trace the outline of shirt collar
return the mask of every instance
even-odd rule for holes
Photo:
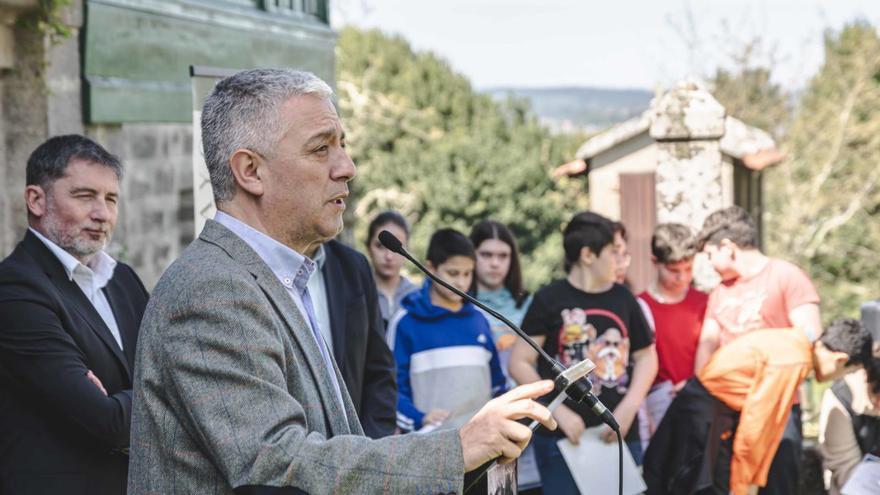
[[[33,228],[29,227],[29,229],[39,240],[45,244],[61,263],[69,280],[73,280],[76,271],[86,270],[88,274],[92,275],[94,280],[98,287],[104,287],[111,279],[116,266],[117,262],[103,250],[99,251],[92,259],[87,266],[83,264],[71,254]]]
[[[317,270],[322,270],[326,259],[326,254],[325,249],[322,243],[317,249],[314,256],[314,261],[317,266]]]
[[[310,259],[241,221],[221,211],[217,211],[214,220],[230,230],[237,235],[250,246],[265,263],[284,286],[288,288],[296,288],[301,293],[306,289],[309,279],[316,269],[316,262]]]

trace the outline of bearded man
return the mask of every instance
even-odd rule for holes
[[[0,457],[0,494],[124,494],[126,489],[132,393],[132,371],[139,326],[149,295],[132,268],[113,259],[104,251],[116,223],[122,167],[118,159],[92,140],[78,135],[52,137],[35,149],[27,162],[25,194],[29,229],[12,254],[0,263]]]

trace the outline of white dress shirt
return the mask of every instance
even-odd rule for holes
[[[111,307],[102,289],[106,286],[113,275],[117,262],[104,251],[100,251],[93,257],[88,266],[84,265],[72,255],[34,229],[28,228],[32,233],[45,244],[61,263],[69,279],[76,283],[101,317],[112,334],[120,349],[123,349],[123,343],[117,323]]]

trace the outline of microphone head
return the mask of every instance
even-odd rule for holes
[[[378,238],[379,242],[386,248],[396,253],[403,255],[404,251],[401,241],[395,236],[387,230],[384,230],[379,233]]]

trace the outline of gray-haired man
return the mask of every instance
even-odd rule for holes
[[[129,493],[414,493],[461,492],[464,473],[499,455],[504,462],[516,458],[530,438],[529,430],[513,420],[528,417],[556,427],[547,409],[530,400],[552,390],[550,381],[521,388],[492,401],[460,430],[370,440],[364,436],[350,398],[320,333],[307,283],[316,265],[302,254],[340,233],[348,186],[357,171],[345,150],[344,131],[330,99],[331,88],[312,74],[276,69],[244,71],[220,82],[204,104],[202,124],[205,155],[219,213],[161,278],[145,316],[137,357]]]

